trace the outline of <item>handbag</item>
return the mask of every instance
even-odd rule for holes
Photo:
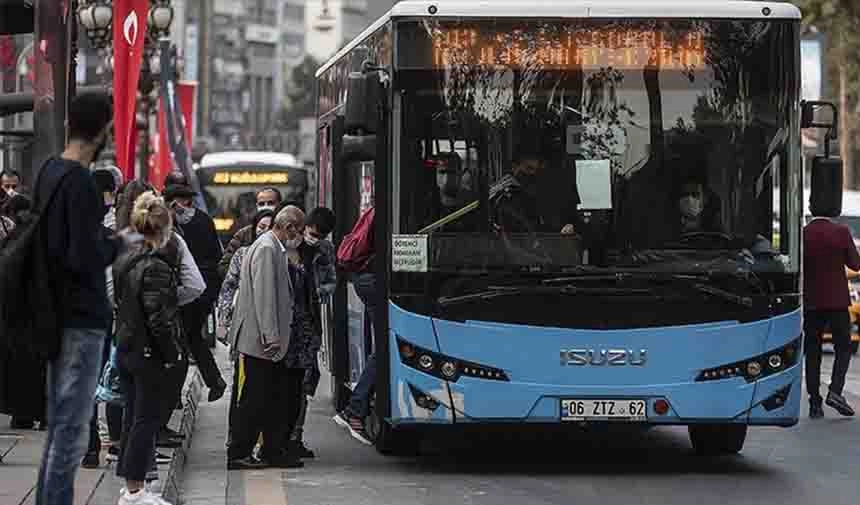
[[[117,351],[116,346],[112,344],[109,358],[102,372],[96,391],[96,402],[100,403],[104,403],[116,406],[124,407],[125,403],[125,396],[122,390],[119,378],[119,373],[117,363]]]

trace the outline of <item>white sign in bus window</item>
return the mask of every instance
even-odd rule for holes
[[[611,165],[609,159],[601,160],[576,160],[576,177],[577,189],[581,200],[579,210],[599,210],[612,209],[611,180]]]
[[[392,270],[398,272],[428,272],[428,235],[393,235],[392,246]]]

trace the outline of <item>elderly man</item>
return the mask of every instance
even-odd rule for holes
[[[238,302],[229,336],[233,348],[238,354],[236,373],[240,374],[239,389],[236,394],[237,402],[232,420],[230,445],[228,451],[228,470],[256,469],[267,466],[282,468],[295,468],[303,466],[298,458],[284,451],[289,428],[286,421],[295,417],[292,413],[298,406],[291,396],[289,370],[284,362],[290,349],[295,293],[302,286],[294,286],[291,280],[288,263],[288,250],[294,249],[301,243],[304,226],[304,213],[296,207],[288,206],[276,215],[272,230],[259,237],[245,253],[241,270]],[[261,431],[263,435],[263,460],[256,460],[251,454]]]

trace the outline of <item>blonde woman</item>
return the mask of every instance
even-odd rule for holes
[[[126,396],[125,411],[117,475],[126,479],[127,485],[119,500],[119,505],[166,505],[166,501],[144,489],[145,477],[151,466],[156,436],[160,427],[163,396],[169,394],[170,385],[165,371],[176,366],[184,360],[179,342],[180,332],[176,315],[178,308],[177,281],[169,262],[161,252],[172,235],[172,224],[169,211],[163,200],[151,192],[145,192],[134,203],[131,218],[132,229],[143,237],[142,244],[133,248],[117,262],[114,269],[115,293],[118,308],[117,341],[117,353],[121,383]]]

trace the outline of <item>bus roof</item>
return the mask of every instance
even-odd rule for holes
[[[226,151],[222,152],[210,153],[203,156],[200,163],[200,168],[220,167],[232,165],[253,164],[284,166],[292,168],[302,168],[305,166],[294,155],[285,153],[258,151]]]
[[[319,68],[315,77],[322,75],[328,68],[393,18],[414,17],[465,17],[488,18],[498,17],[521,18],[668,18],[737,19],[787,19],[800,20],[801,11],[791,3],[742,0],[582,0],[536,2],[525,0],[403,0],[396,4]]]

